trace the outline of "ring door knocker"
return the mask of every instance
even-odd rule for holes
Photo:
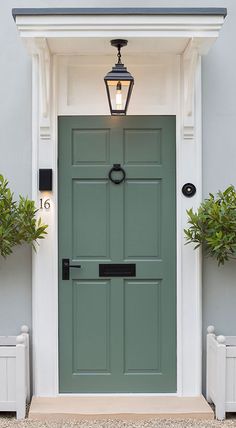
[[[123,168],[122,168],[120,164],[114,164],[110,171],[109,172],[109,178],[114,184],[118,184],[122,183],[125,179],[126,178],[126,174]],[[116,179],[112,177],[113,173],[114,172],[120,172],[122,173],[122,177],[119,179],[116,178]]]

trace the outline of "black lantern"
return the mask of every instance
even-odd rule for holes
[[[127,45],[128,41],[120,39],[111,40],[111,45],[117,48],[118,52],[117,57],[118,57],[118,61],[109,73],[108,72],[104,79],[107,91],[109,105],[111,114],[114,115],[126,115],[134,83],[134,79],[127,69],[121,61],[121,54],[120,52],[121,48]]]

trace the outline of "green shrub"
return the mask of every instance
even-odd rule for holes
[[[47,233],[46,230],[48,226],[41,223],[41,219],[37,220],[36,217],[37,210],[35,207],[34,201],[28,199],[21,196],[19,198],[19,202],[14,201],[14,196],[9,187],[8,186],[8,181],[0,174],[0,253],[4,258],[12,253],[14,247],[25,243],[31,244],[36,251],[36,244],[38,239],[43,239]]]
[[[187,210],[189,227],[184,230],[187,245],[188,243],[196,243],[195,249],[202,245],[207,255],[213,257],[218,261],[218,265],[222,265],[228,260],[236,258],[236,192],[234,186],[230,186],[223,192],[219,191],[215,196],[213,194],[209,194],[209,198],[204,200],[201,204],[197,212],[193,212],[193,209]]]

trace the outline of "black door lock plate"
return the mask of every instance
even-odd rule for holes
[[[70,278],[70,268],[81,268],[81,265],[72,265],[70,264],[70,260],[68,259],[63,258],[62,261],[62,280],[69,280]]]

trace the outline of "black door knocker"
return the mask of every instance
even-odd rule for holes
[[[109,172],[109,178],[114,184],[118,184],[122,183],[125,179],[126,178],[126,174],[124,170],[121,166],[120,164],[113,164],[113,166]],[[121,172],[122,174],[121,178],[117,179],[112,177],[113,172]]]

